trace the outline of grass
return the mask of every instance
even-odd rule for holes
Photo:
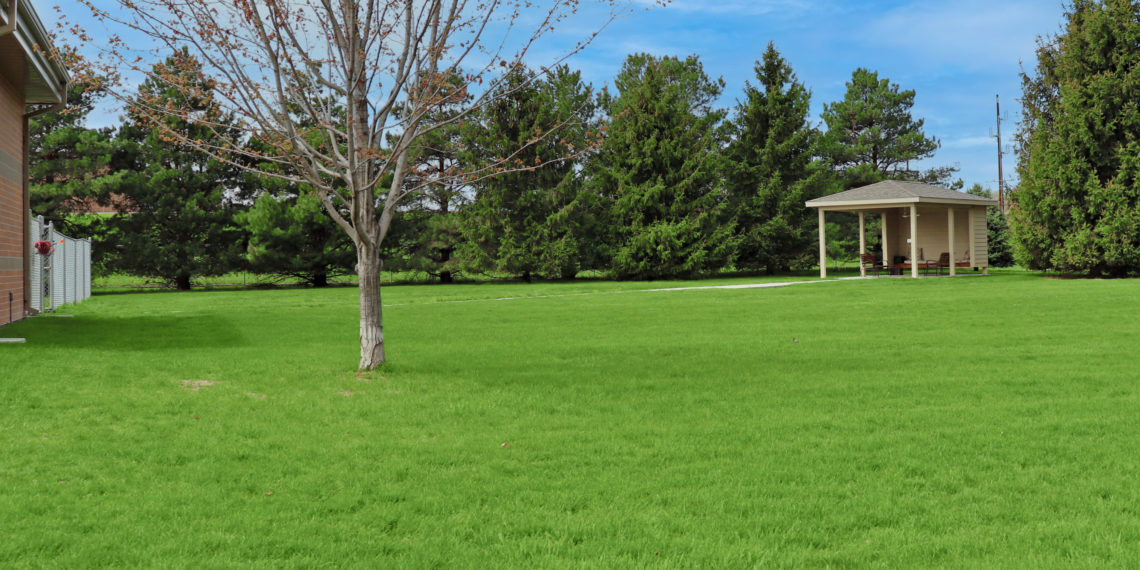
[[[234,289],[308,286],[299,278],[244,272],[232,272],[221,275],[205,277],[195,275],[191,285],[196,289]],[[159,278],[116,273],[92,277],[92,287],[98,292],[137,292],[141,290],[154,290],[173,289],[174,285]],[[438,279],[423,271],[383,271],[379,274],[384,285],[437,284]],[[505,274],[458,274],[455,279],[457,284],[509,283],[519,281],[517,277]],[[760,276],[762,280],[778,279],[783,281],[815,278],[818,274],[817,269],[787,272],[774,276]],[[579,283],[607,279],[606,273],[596,270],[578,272],[577,279]],[[356,286],[356,274],[348,274],[329,278],[331,286]],[[733,279],[746,276],[753,280],[755,274],[750,272],[726,271],[722,276],[705,278],[701,281],[716,279]],[[847,276],[858,275],[857,266],[837,269],[829,265],[829,276]]]
[[[0,345],[0,537],[0,567],[509,567],[704,568],[777,567],[1137,567],[1140,563],[1140,425],[1135,418],[1140,401],[1140,286],[1131,280],[1051,280],[1013,271],[988,278],[867,280],[764,289],[639,292],[646,284],[607,282],[388,287],[384,291],[390,363],[381,373],[357,375],[355,289],[104,294],[69,310],[75,318],[37,318],[2,329],[3,336],[24,336],[25,345]]]

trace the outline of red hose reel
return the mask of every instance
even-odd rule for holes
[[[34,247],[39,254],[44,255],[49,255],[53,252],[54,246],[54,242],[46,240],[39,240],[34,243]]]

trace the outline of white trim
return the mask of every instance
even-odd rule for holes
[[[910,254],[911,277],[918,278],[918,241],[917,220],[918,216],[916,204],[911,204],[909,217],[910,221]]]
[[[13,34],[25,56],[27,65],[31,68],[27,76],[40,78],[52,95],[54,100],[47,101],[38,99],[28,100],[27,104],[58,103],[66,100],[67,85],[70,79],[68,72],[61,63],[48,55],[52,47],[46,30],[32,6],[25,0],[7,0],[5,11],[6,15],[15,1],[17,9],[16,27]],[[39,46],[40,50],[36,50],[34,46]]]
[[[990,199],[969,200],[965,199],[917,197],[908,197],[906,198],[874,199],[838,201],[825,201],[813,200],[804,203],[806,207],[823,209],[831,211],[848,210],[871,210],[893,205],[898,206],[906,206],[914,204],[935,204],[981,206],[996,206],[998,201]]]
[[[825,214],[825,210],[821,209],[818,212],[819,236],[820,270],[820,278],[827,278],[826,265],[826,235]]]

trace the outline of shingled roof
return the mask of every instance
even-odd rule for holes
[[[888,180],[826,196],[806,202],[806,207],[827,208],[850,206],[854,207],[893,204],[932,203],[980,206],[997,205],[997,200],[973,195],[923,183]]]

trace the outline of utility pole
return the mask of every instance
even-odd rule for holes
[[[1006,211],[1004,196],[1004,181],[1002,163],[1003,154],[1002,150],[1001,133],[1001,123],[1002,119],[1000,111],[1000,96],[998,93],[995,97],[996,106],[997,128],[996,134],[997,144],[998,174],[998,188],[999,210],[1003,215]]]

